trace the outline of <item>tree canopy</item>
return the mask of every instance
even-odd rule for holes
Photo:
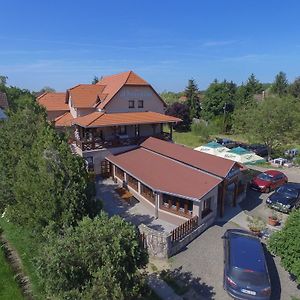
[[[269,158],[272,149],[282,145],[291,139],[297,138],[299,134],[299,127],[300,109],[295,100],[295,99],[288,97],[283,98],[276,96],[278,97],[269,97],[246,110],[242,109],[237,109],[234,114],[233,119],[233,125],[235,132],[245,134],[250,139],[265,144],[269,150]]]
[[[219,82],[216,80],[211,84],[206,91],[204,99],[202,103],[202,110],[203,108],[202,114],[205,119],[212,119],[217,116],[224,114],[225,109],[225,113],[232,112],[234,108],[236,93],[237,89],[236,84],[231,81],[229,82],[225,80],[223,82]]]
[[[300,99],[300,77],[297,77],[294,81],[289,87],[289,93],[294,97]]]
[[[147,264],[147,256],[140,246],[137,231],[134,227],[117,216],[110,218],[102,212],[99,216],[93,219],[85,218],[75,227],[70,227],[60,236],[54,235],[51,230],[45,234],[47,242],[41,250],[41,254],[47,253],[47,255],[41,255],[38,262],[40,266],[39,271],[40,276],[45,284],[48,295],[66,299],[98,299],[109,300],[136,299],[141,291],[141,285],[140,276],[138,270]]]
[[[0,129],[0,210],[6,209],[8,217],[16,223],[29,227],[36,231],[40,231],[52,221],[56,222],[58,227],[71,225],[89,213],[88,209],[92,200],[88,188],[88,176],[82,159],[73,155],[64,138],[58,135],[51,125],[47,123],[44,109],[30,98],[23,96],[18,99],[18,110],[9,112],[9,118],[2,125]]]
[[[268,243],[268,248],[276,255],[280,256],[282,264],[287,271],[296,276],[297,283],[300,284],[300,253],[299,249],[300,241],[300,210],[296,210],[290,214],[285,225],[283,229],[271,235],[270,239]]]
[[[191,122],[189,109],[187,105],[183,103],[181,103],[175,102],[167,108],[166,113],[168,115],[170,115],[182,119],[182,122],[180,122],[173,127],[176,129],[186,130],[189,129]]]
[[[276,76],[274,81],[272,85],[272,92],[279,95],[281,97],[287,94],[288,92],[288,81],[285,73],[281,71],[276,75]]]

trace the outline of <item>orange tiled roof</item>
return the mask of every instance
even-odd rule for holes
[[[73,87],[68,90],[68,93],[71,97],[73,106],[77,108],[91,108],[95,106],[100,100],[103,101],[106,99],[107,95],[106,93],[102,93],[105,87],[104,85],[92,84],[80,84]]]
[[[68,127],[72,126],[72,122],[74,119],[71,113],[69,112],[67,112],[58,117],[54,120],[56,128],[57,127]]]
[[[181,119],[174,117],[154,112],[138,112],[122,113],[118,113],[106,114],[102,112],[94,112],[88,115],[76,118],[73,120],[73,124],[79,125],[83,127],[100,127],[122,125],[129,125],[144,124],[163,123],[167,123],[178,122],[182,121]]]
[[[65,111],[69,111],[69,107],[68,104],[65,103],[66,94],[64,93],[55,93],[47,92],[37,97],[37,100],[40,105],[45,107],[47,111],[61,111],[59,110]]]
[[[158,96],[161,100],[164,104],[164,102],[151,86],[151,85],[132,71],[129,71],[121,73],[105,77],[96,84],[105,86],[103,93],[107,94],[107,95],[104,100],[97,107],[101,109],[103,109],[124,85],[137,85],[148,86],[153,89],[153,90]]]

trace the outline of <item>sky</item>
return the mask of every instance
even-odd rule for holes
[[[300,1],[296,0],[147,0],[112,0],[108,1],[96,0],[8,0],[0,0],[1,15],[0,22],[0,75],[8,75],[8,84],[37,91],[47,85],[58,91],[63,91],[79,83],[90,83],[95,75],[99,77],[129,70],[132,70],[149,82],[159,92],[166,90],[177,92],[183,90],[190,78],[196,79],[199,89],[204,90],[214,79],[223,80],[232,80],[238,84],[245,82],[252,72],[261,82],[272,82],[279,71],[285,71],[290,82],[300,75]]]

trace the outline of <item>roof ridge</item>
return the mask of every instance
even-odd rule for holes
[[[106,113],[101,112],[103,113],[100,112],[100,115],[94,119],[89,123],[88,124],[87,126],[89,126],[94,122],[96,121]],[[97,111],[96,113],[98,113]]]

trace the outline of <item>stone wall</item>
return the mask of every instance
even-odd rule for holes
[[[181,250],[193,240],[197,237],[205,230],[214,222],[214,218],[210,217],[206,222],[204,222],[189,234],[180,240],[175,242],[171,242],[171,234],[164,232],[160,232],[149,227],[143,224],[138,227],[141,235],[142,235],[144,245],[147,249],[148,253],[150,257],[154,257],[160,259],[167,259],[177,253]]]

